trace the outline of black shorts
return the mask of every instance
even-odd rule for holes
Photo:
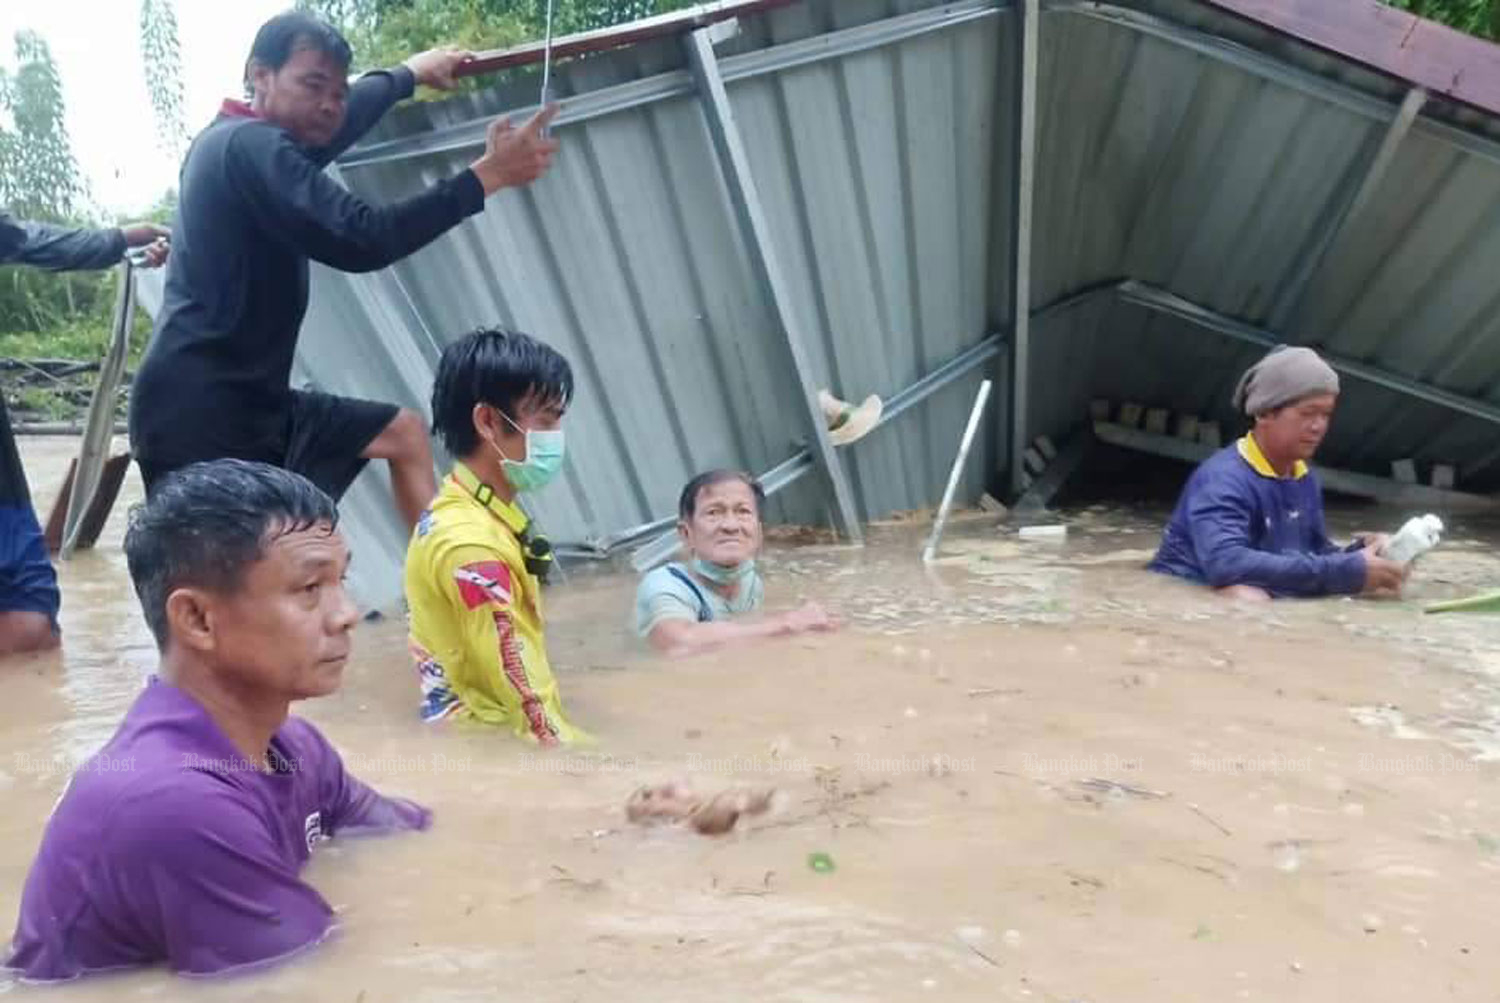
[[[247,455],[238,458],[267,462],[303,475],[336,500],[340,499],[368,462],[361,454],[391,423],[400,411],[396,405],[311,391],[293,391],[280,455]],[[189,463],[166,465],[140,460],[139,464],[148,495],[162,476]]]

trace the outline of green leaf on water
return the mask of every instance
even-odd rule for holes
[[[810,868],[819,873],[829,873],[837,869],[831,856],[823,852],[813,852],[808,855],[807,861]]]
[[[1481,849],[1488,853],[1493,854],[1500,853],[1500,840],[1490,834],[1482,832],[1475,832],[1474,837]]]
[[[1194,940],[1210,939],[1212,932],[1206,925],[1199,923],[1192,936]]]

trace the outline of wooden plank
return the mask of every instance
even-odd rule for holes
[[[1325,489],[1394,506],[1405,506],[1451,512],[1493,512],[1500,509],[1500,498],[1439,489],[1420,484],[1403,484],[1383,478],[1354,472],[1318,467],[1316,472]],[[1191,443],[1172,436],[1157,435],[1107,422],[1096,422],[1093,427],[1096,437],[1102,442],[1190,463],[1200,463],[1216,450],[1201,443]]]
[[[1017,512],[1034,513],[1043,510],[1085,461],[1089,454],[1094,439],[1085,428],[1071,436],[1040,476],[1016,501],[1014,507]]]
[[[1500,114],[1500,47],[1374,0],[1203,0],[1206,4],[1457,101],[1463,102],[1490,114]]]

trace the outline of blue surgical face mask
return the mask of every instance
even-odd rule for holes
[[[560,472],[566,456],[563,430],[537,430],[523,429],[496,407],[496,412],[525,437],[526,452],[525,459],[519,462],[507,458],[492,439],[490,443],[500,457],[502,469],[510,485],[518,492],[533,492],[541,489]]]
[[[755,569],[755,561],[750,559],[733,566],[725,566],[694,557],[693,562],[693,570],[700,577],[717,585],[727,586],[739,583],[748,577]]]

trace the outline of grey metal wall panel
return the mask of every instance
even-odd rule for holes
[[[572,358],[578,378],[567,474],[533,502],[544,529],[558,539],[593,540],[667,514],[688,475],[714,464],[764,469],[788,457],[802,438],[792,380],[720,175],[679,42],[667,38],[575,62],[554,76],[580,118],[557,127],[564,151],[547,179],[493,199],[485,212],[399,265],[368,277],[317,271],[297,372],[328,390],[389,399],[425,411],[432,370],[443,345],[479,324],[511,324],[550,340]],[[895,392],[991,333],[1009,327],[1014,20],[1003,1],[811,0],[747,19],[718,52],[817,378],[849,397]],[[1097,284],[1136,277],[1233,318],[1263,326],[1301,260],[1333,221],[1405,94],[1399,82],[1188,0],[1122,0],[1112,5],[1043,0],[1032,302],[1035,310]],[[1490,275],[1500,240],[1500,123],[1433,99],[1399,150],[1379,189],[1314,272],[1287,335],[1474,397],[1500,401],[1500,295]],[[1215,417],[1235,427],[1226,399],[1237,375],[1261,351],[1178,319],[1103,297],[1033,325],[1030,416],[1036,433],[1060,434],[1082,418],[1090,396],[1108,396]],[[536,81],[524,72],[474,95],[397,109],[340,170],[349,187],[380,202],[403,197],[472,160],[487,116],[534,102]],[[1493,425],[1350,379],[1325,459],[1379,470],[1398,454],[1457,462],[1484,487],[1500,478]],[[957,381],[907,417],[843,452],[865,518],[930,504],[937,498],[979,379],[1005,376],[1002,363]],[[366,473],[346,502],[362,596],[379,604],[395,597],[403,542],[379,471]],[[1007,385],[1002,382],[961,494],[971,499],[1006,458]],[[822,522],[825,504],[814,477],[777,496],[773,518]]]
[[[564,149],[548,176],[524,191],[502,192],[481,214],[402,263],[373,276],[345,276],[318,268],[297,373],[328,390],[396,401],[423,411],[440,348],[478,325],[504,324],[544,337],[571,358],[579,386],[567,425],[570,458],[565,476],[529,502],[546,532],[558,539],[587,542],[671,513],[682,483],[696,471],[721,464],[763,471],[796,451],[802,438],[793,380],[731,209],[696,96],[680,86],[681,58],[669,47],[655,44],[577,62],[559,74],[559,92],[622,105],[647,86],[678,87],[676,96],[612,110],[556,128]],[[863,2],[800,4],[745,23],[741,36],[722,45],[729,95],[743,133],[818,381],[851,398],[896,392],[987,336],[997,141],[994,130],[1002,17],[987,4]],[[945,388],[916,412],[845,451],[862,516],[872,518],[936,502],[981,372]],[[362,164],[359,149],[339,173],[352,190],[380,201],[398,199],[466,165],[478,152],[466,122],[526,100],[512,84],[438,105],[399,109],[369,143],[419,142],[400,157]],[[384,471],[369,470],[343,506],[356,547],[356,588],[366,602],[385,605],[397,595],[403,535],[385,499]],[[892,43],[736,79],[734,57],[775,56],[777,46],[929,10],[991,14]],[[815,478],[808,478],[776,497],[772,518],[822,523],[826,507]],[[983,490],[997,455],[992,422],[962,485],[967,499]]]

